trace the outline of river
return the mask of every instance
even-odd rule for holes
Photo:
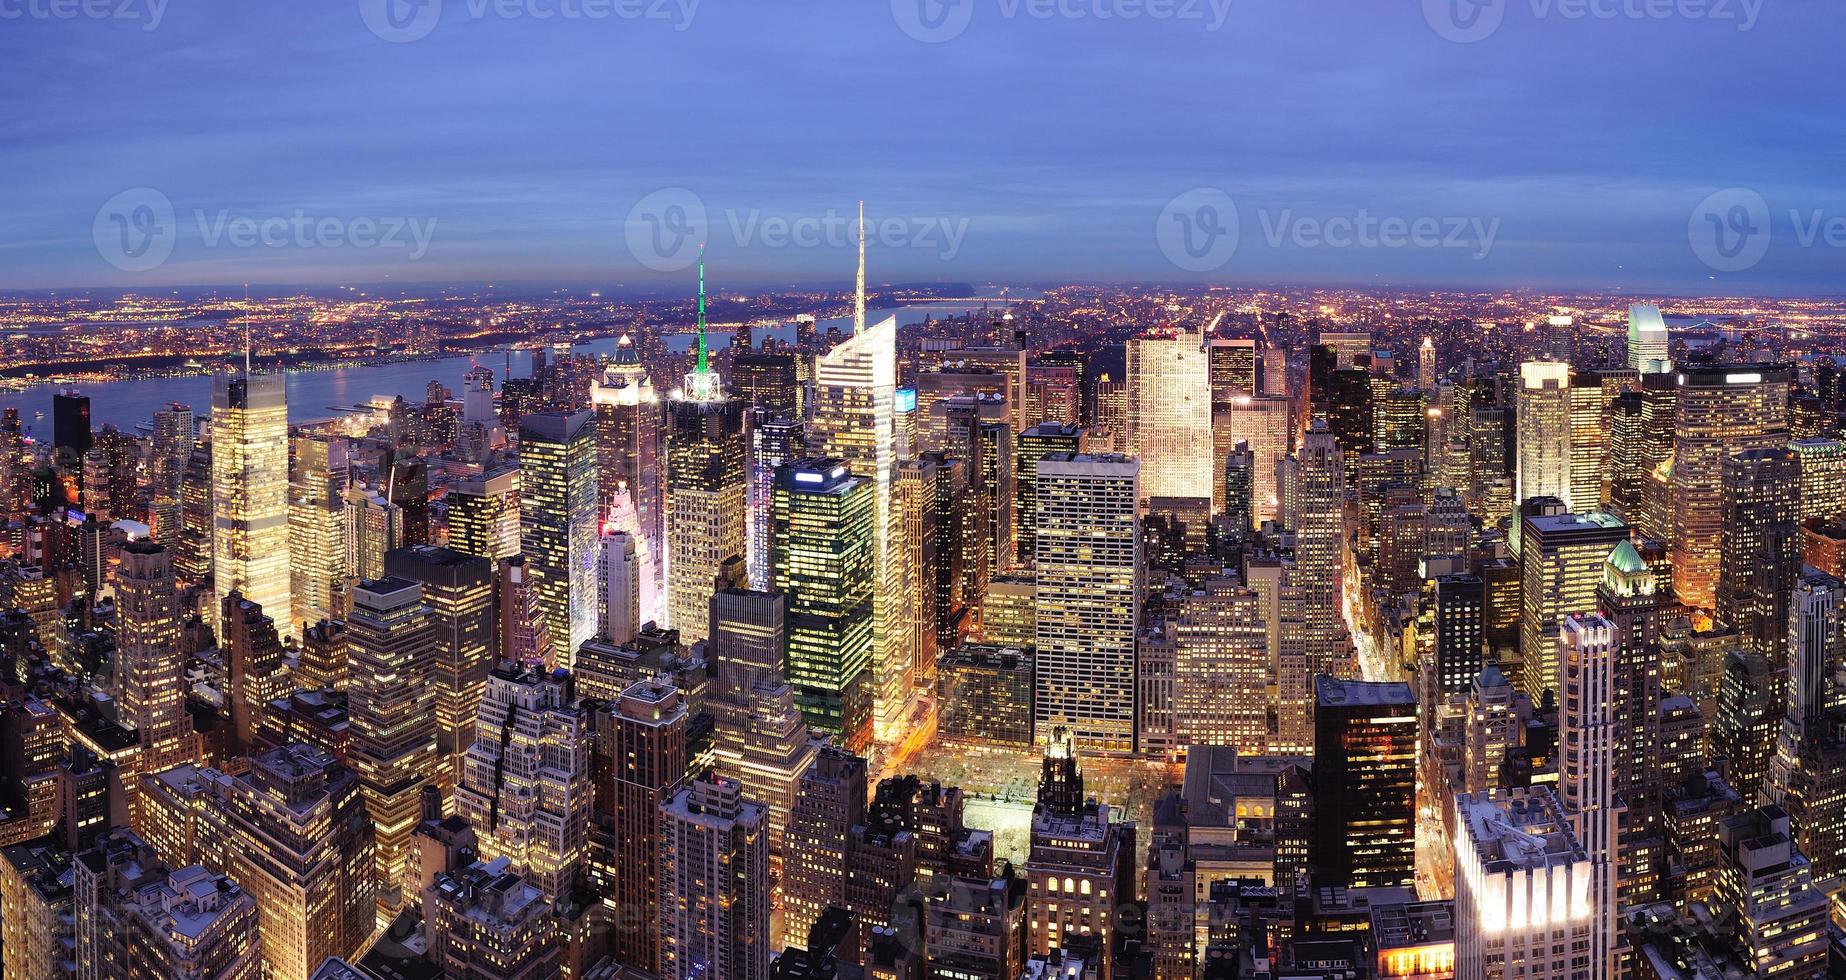
[[[306,368],[289,371],[286,383],[290,422],[299,423],[331,418],[377,395],[402,397],[421,403],[429,381],[437,380],[459,393],[461,377],[477,360],[494,371],[497,381],[504,379],[509,357],[514,377],[530,376],[533,351],[524,349],[334,368]],[[201,416],[209,414],[213,379],[209,374],[135,379],[81,385],[77,390],[90,397],[92,425],[98,428],[110,422],[126,432],[151,419],[153,411],[172,401],[188,404]],[[48,382],[13,391],[0,391],[0,409],[16,407],[29,434],[46,441],[51,437],[51,398],[62,386]],[[935,302],[870,312],[872,320],[895,314],[901,326],[978,310],[985,304],[999,310],[1007,301],[998,298]],[[576,351],[604,354],[614,351],[617,340],[610,336],[578,344]],[[768,335],[792,342],[793,324],[754,330],[759,342]],[[668,348],[680,352],[691,348],[694,334],[682,333],[667,336]],[[819,320],[823,333],[830,325],[850,329],[850,317]],[[718,333],[710,337],[715,348],[728,346],[730,334]]]

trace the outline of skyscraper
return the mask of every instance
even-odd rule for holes
[[[872,738],[875,558],[874,499],[871,481],[854,476],[846,462],[835,459],[802,459],[778,469],[774,497],[773,588],[787,597],[787,676],[810,726],[840,737],[850,747],[863,748]]]
[[[635,535],[606,521],[599,538],[598,634],[618,644],[629,642],[642,624],[640,599],[642,572]]]
[[[271,700],[286,696],[288,692],[284,650],[275,621],[259,606],[234,591],[226,596],[220,608],[220,653],[226,676],[226,705],[231,722],[230,749],[235,756],[253,752],[256,730]]]
[[[1036,477],[1037,655],[1034,721],[1041,739],[1062,726],[1081,744],[1114,754],[1136,750],[1135,650],[1141,600],[1142,554],[1137,524],[1141,463],[1123,456],[1053,453],[1039,460]]]
[[[490,672],[476,718],[473,742],[466,751],[454,798],[456,812],[472,823],[484,858],[507,857],[512,868],[553,903],[568,897],[583,875],[587,858],[592,801],[590,762],[592,746],[591,718],[575,703],[569,673],[524,666],[506,666]]]
[[[1722,553],[1718,561],[1715,618],[1721,627],[1733,630],[1773,663],[1784,663],[1789,619],[1789,595],[1800,572],[1799,525],[1800,458],[1793,451],[1784,447],[1752,449],[1728,456],[1721,462],[1723,506],[1719,544]]]
[[[214,379],[211,458],[213,582],[218,603],[233,590],[264,607],[292,615],[288,490],[289,468],[288,423],[284,374],[253,374],[247,370],[240,376],[220,375]],[[296,635],[294,623],[280,624],[284,637]]]
[[[1566,509],[1589,510],[1595,502],[1579,508],[1570,498],[1571,455],[1570,370],[1568,365],[1560,362],[1532,361],[1520,365],[1520,385],[1517,391],[1517,463],[1515,487],[1515,506],[1532,497],[1555,497],[1566,502]]]
[[[1338,677],[1351,676],[1355,661],[1341,616],[1344,521],[1345,472],[1342,454],[1325,422],[1313,420],[1296,455],[1286,462],[1290,495],[1285,507],[1288,526],[1296,532],[1294,584],[1300,589],[1309,676],[1327,674]]]
[[[1670,373],[1674,367],[1671,357],[1671,339],[1669,329],[1657,307],[1649,305],[1635,305],[1630,308],[1627,325],[1628,365],[1639,374],[1651,374]]]
[[[1213,447],[1212,390],[1209,380],[1209,361],[1198,330],[1182,326],[1145,333],[1126,342],[1127,390],[1126,423],[1128,454],[1140,460],[1144,475],[1139,491],[1144,499],[1157,496],[1211,498],[1217,466]]]
[[[1016,529],[1014,536],[1018,563],[1030,567],[1035,558],[1036,504],[1036,472],[1039,459],[1052,452],[1077,453],[1082,451],[1082,430],[1073,424],[1050,422],[1038,424],[1024,431],[1016,442],[1016,460],[1013,471],[1016,494],[1012,513]]]
[[[1710,609],[1715,605],[1724,521],[1723,463],[1728,456],[1751,449],[1772,448],[1787,442],[1787,393],[1790,380],[1788,369],[1759,364],[1685,367],[1677,373],[1678,387],[1672,435],[1670,560],[1673,570],[1675,595],[1690,607]]]
[[[629,507],[623,511],[633,526],[624,529],[635,535],[637,553],[643,569],[640,589],[644,620],[663,616],[660,574],[665,548],[662,538],[664,503],[660,455],[662,413],[659,399],[631,339],[625,334],[618,342],[617,354],[590,391],[596,419],[596,463],[599,495],[598,516],[604,518],[617,509],[617,496],[627,495]]]
[[[179,645],[180,603],[169,551],[158,543],[139,541],[124,545],[116,576],[117,637],[116,642],[116,671],[120,682],[118,716],[123,726],[133,731],[140,745],[140,769],[152,773],[196,758],[197,745],[186,703],[184,676],[185,657]]]
[[[434,689],[437,730],[438,783],[448,790],[459,780],[463,755],[470,746],[480,700],[497,652],[494,624],[494,581],[492,561],[484,557],[434,546],[415,546],[390,552],[385,557],[385,574],[420,584],[423,601],[429,610],[434,652],[428,683]]]
[[[1406,683],[1347,681],[1323,675],[1316,677],[1314,767],[1316,883],[1346,887],[1409,886],[1415,882],[1415,796],[1418,730],[1416,698]]]
[[[177,544],[182,524],[181,510],[184,468],[197,436],[197,418],[189,405],[173,402],[156,411],[153,418],[153,434],[149,452],[150,514],[154,539],[171,548]]]
[[[348,573],[345,495],[350,486],[345,440],[305,438],[295,440],[295,474],[290,486],[288,521],[294,622],[302,627],[339,617],[339,592]]]
[[[834,746],[820,750],[811,765],[801,776],[794,803],[788,817],[783,868],[784,901],[782,935],[785,944],[804,945],[809,931],[829,906],[846,907],[846,876],[842,870],[849,864],[851,828],[864,822],[868,790],[866,760]]]
[[[1599,912],[1590,947],[1594,975],[1608,977],[1618,973],[1614,959],[1613,911],[1620,905],[1616,888],[1625,805],[1618,795],[1621,745],[1626,736],[1616,710],[1623,692],[1618,689],[1620,648],[1614,627],[1600,615],[1571,615],[1561,625],[1558,639],[1561,680],[1559,700],[1559,794],[1564,813],[1588,859],[1591,874],[1590,903]]]
[[[1233,398],[1228,409],[1231,428],[1238,438],[1246,442],[1253,457],[1251,504],[1255,525],[1279,517],[1278,468],[1290,452],[1293,433],[1291,400],[1284,395],[1265,394],[1252,398]]]
[[[435,649],[431,615],[418,584],[399,578],[363,581],[355,590],[348,628],[352,674],[348,705],[351,735],[349,759],[358,773],[366,808],[375,827],[375,863],[381,926],[402,905],[409,862],[411,834],[420,819],[420,797],[423,786],[433,784],[437,767],[437,725],[434,685],[429,682]]]
[[[1454,976],[1459,980],[1480,980],[1503,976],[1550,977],[1607,980],[1602,958],[1608,948],[1594,945],[1598,937],[1610,937],[1615,908],[1596,906],[1591,891],[1596,872],[1550,787],[1532,787],[1501,792],[1460,794],[1455,801],[1454,861],[1456,872]]]
[[[674,685],[652,678],[634,683],[596,719],[610,764],[607,815],[610,846],[607,900],[616,916],[614,950],[621,961],[653,969],[660,946],[659,918],[635,913],[660,907],[657,876],[662,833],[661,806],[676,793],[685,781],[687,709]]]
[[[660,920],[660,975],[685,978],[703,975],[738,980],[767,980],[769,975],[770,923],[769,854],[765,807],[742,797],[737,782],[712,777],[681,788],[662,807],[658,913]]]
[[[590,411],[523,414],[519,424],[520,482],[520,512],[522,549],[532,574],[539,612],[544,618],[560,663],[570,663],[580,645],[595,636],[597,624],[597,489],[595,429]]]
[[[520,554],[521,542],[520,497],[520,470],[515,466],[506,466],[473,478],[460,480],[451,485],[447,495],[449,543],[451,549],[487,558],[494,562]]]
[[[784,831],[796,799],[796,785],[824,743],[812,737],[783,671],[786,642],[786,597],[777,593],[729,588],[714,593],[707,653],[712,682],[705,706],[713,718],[713,754],[716,772],[739,782],[746,797],[764,804],[769,815],[771,855],[784,856]]]
[[[1201,588],[1177,596],[1170,622],[1176,643],[1174,700],[1175,734],[1180,744],[1234,746],[1241,755],[1265,755],[1268,743],[1268,702],[1266,693],[1271,661],[1267,626],[1260,614],[1258,594],[1228,577],[1207,578]]]
[[[1618,518],[1599,512],[1582,515],[1559,512],[1555,499],[1550,505],[1551,513],[1528,513],[1523,517],[1519,556],[1521,583],[1520,646],[1522,669],[1516,685],[1536,702],[1546,690],[1558,690],[1557,634],[1561,625],[1571,614],[1588,614],[1597,610],[1597,592],[1610,551],[1629,537],[1629,529]]]
[[[898,465],[896,438],[896,320],[893,315],[869,325],[865,305],[865,241],[863,207],[861,203],[859,253],[853,336],[816,359],[810,440],[819,453],[845,461],[855,475],[869,482],[872,494],[871,516],[874,536],[871,676],[874,735],[883,742],[900,736],[914,701],[913,628],[905,593],[905,570],[898,558],[904,552],[902,536],[905,530],[892,500]]]
[[[773,500],[776,469],[806,454],[806,428],[800,420],[768,415],[767,410],[753,409],[749,417],[748,506],[747,545],[749,584],[754,589],[767,589],[772,578],[771,557],[773,534]]]
[[[664,523],[667,585],[666,612],[668,625],[678,630],[687,646],[704,639],[709,623],[709,602],[724,562],[734,557],[744,557],[747,551],[744,403],[723,396],[720,376],[711,368],[706,343],[704,269],[701,257],[696,364],[668,405],[665,518]]]

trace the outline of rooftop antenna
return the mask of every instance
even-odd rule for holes
[[[707,306],[705,280],[704,245],[701,245],[698,269],[697,346],[697,358],[696,371],[701,374],[707,373],[709,369],[707,339]]]
[[[865,234],[864,201],[860,199],[858,222],[858,260],[856,284],[854,323],[854,334],[863,332],[866,326],[866,287]]]
[[[252,375],[253,347],[249,317],[246,309],[244,316],[244,338],[245,368],[244,372],[245,380],[248,381]],[[247,282],[244,286],[244,294],[245,306],[248,307],[249,295],[249,285]]]

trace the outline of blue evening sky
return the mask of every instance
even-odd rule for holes
[[[612,287],[689,281],[690,239],[706,241],[715,284],[843,283],[852,271],[846,220],[861,197],[875,222],[871,273],[877,281],[1129,280],[1575,287],[1687,293],[1846,293],[1846,84],[1838,67],[1846,20],[1829,0],[0,0],[0,288],[550,280]],[[171,254],[142,261],[160,235]]]

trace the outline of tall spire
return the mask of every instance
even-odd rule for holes
[[[249,292],[249,286],[247,282],[245,286],[244,333],[244,346],[245,360],[244,375],[246,382],[252,375],[253,348],[248,308]]]
[[[704,246],[701,245],[698,267],[697,348],[697,362],[695,370],[700,374],[708,373],[707,321],[704,254]]]
[[[859,203],[858,234],[858,260],[856,284],[854,322],[854,334],[862,332],[866,326],[866,276],[864,203],[862,199]]]

